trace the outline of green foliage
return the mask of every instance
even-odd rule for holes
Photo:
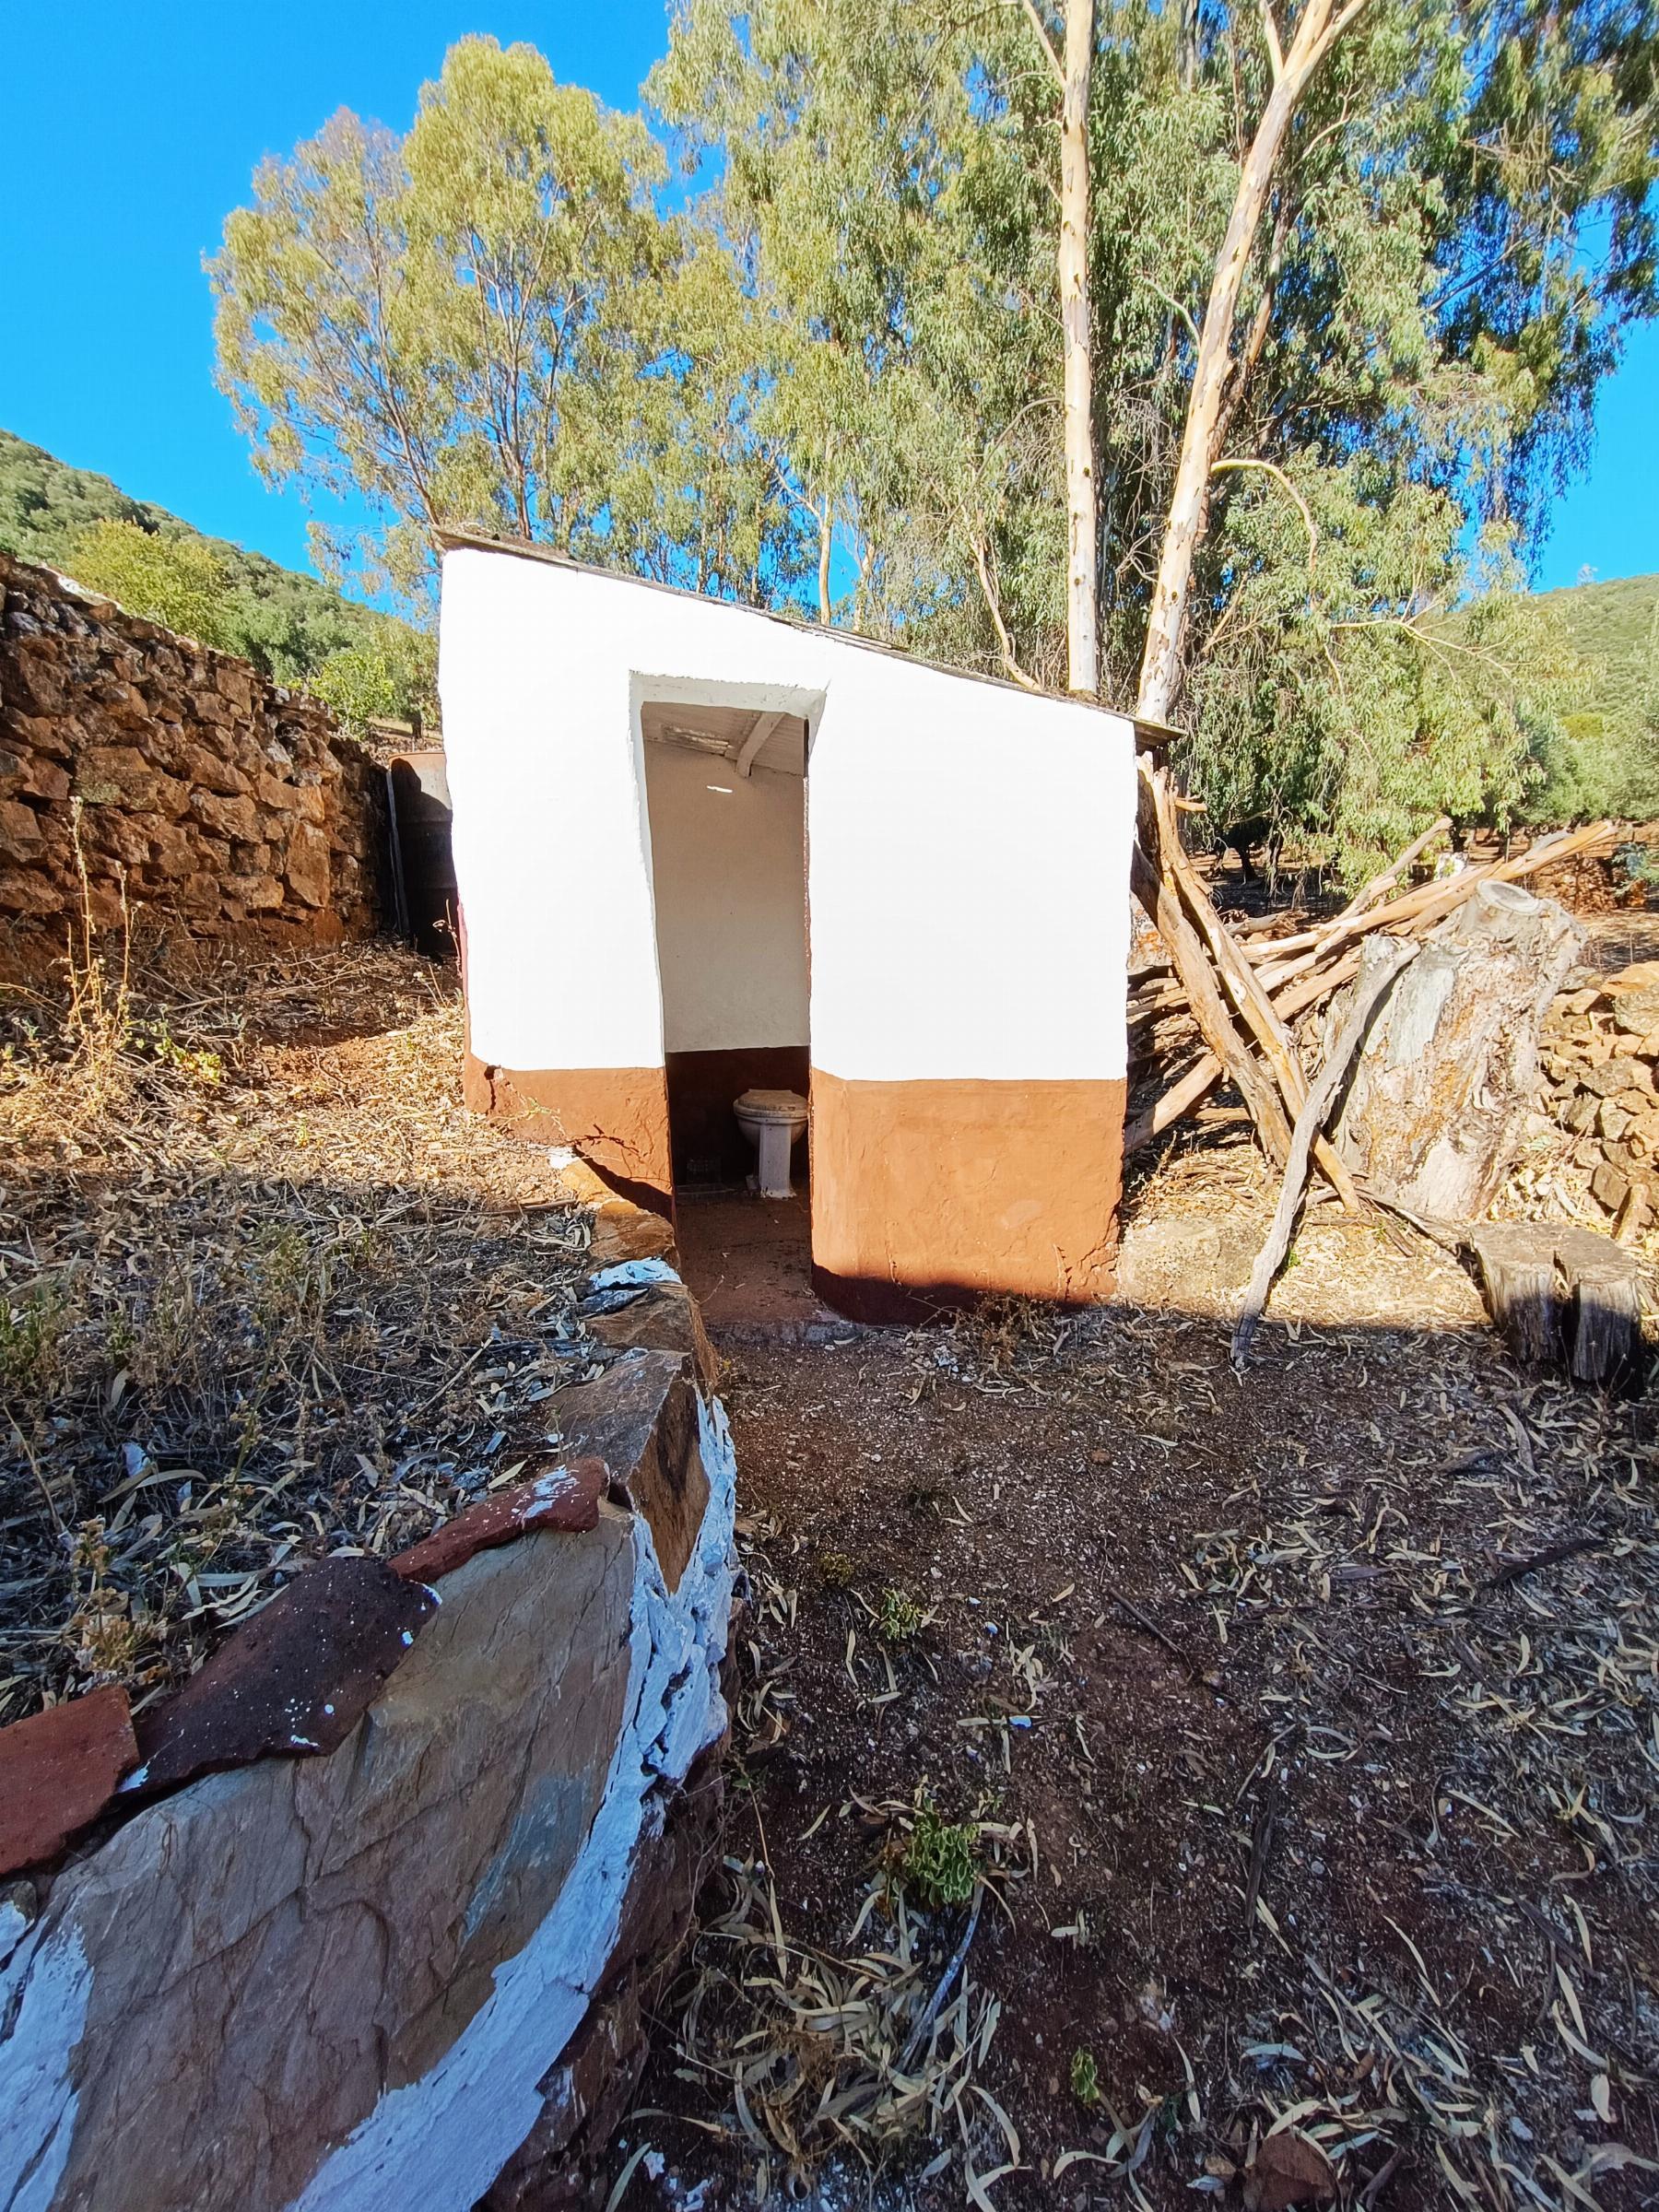
[[[0,550],[66,572],[157,620],[170,620],[127,594],[160,575],[176,573],[170,557],[182,547],[190,573],[205,581],[212,572],[214,611],[196,610],[214,635],[185,621],[169,625],[245,657],[277,682],[298,686],[344,646],[383,640],[394,653],[402,641],[414,653],[421,635],[393,618],[341,597],[336,589],[221,540],[206,537],[164,509],[129,499],[109,478],[71,466],[0,429]],[[117,586],[113,570],[86,572],[85,549],[89,543],[119,550],[126,566],[128,591]],[[147,550],[135,544],[139,532],[147,539]],[[118,535],[104,526],[124,525]]]
[[[1101,2097],[1098,2063],[1093,2053],[1086,2049],[1080,2048],[1074,2053],[1069,2070],[1069,2085],[1073,2097],[1087,2109],[1091,2109],[1100,2103]]]
[[[1318,73],[1293,125],[1240,312],[1251,373],[1230,391],[1188,624],[1187,765],[1217,818],[1265,810],[1318,835],[1350,877],[1445,806],[1460,815],[1502,819],[1538,788],[1564,697],[1559,640],[1512,605],[1521,564],[1544,532],[1550,491],[1583,452],[1591,403],[1630,320],[1654,312],[1654,0],[1577,0],[1546,14],[1516,0],[1414,0],[1361,15]],[[1065,663],[1060,362],[1054,272],[1056,93],[1025,10],[950,11],[888,1],[681,0],[650,95],[716,175],[704,222],[737,243],[768,366],[761,421],[819,538],[832,515],[854,619],[945,658],[1058,683]],[[1257,10],[1101,0],[1091,124],[1095,444],[1101,499],[1105,690],[1132,697],[1205,300],[1248,138],[1272,83]],[[1495,594],[1477,647],[1461,645],[1453,612]]]
[[[669,50],[646,88],[691,188],[684,211],[666,212],[663,152],[639,118],[608,113],[527,47],[463,39],[402,136],[342,112],[287,158],[264,163],[213,264],[220,374],[265,471],[366,505],[369,528],[322,547],[332,571],[421,596],[442,530],[478,525],[724,594],[799,603],[950,662],[1056,688],[1065,673],[1065,524],[1056,271],[1058,95],[1027,7],[954,9],[919,0],[676,0]],[[1215,823],[1265,811],[1308,837],[1350,879],[1444,810],[1468,821],[1646,799],[1653,785],[1638,725],[1587,724],[1583,651],[1518,589],[1559,484],[1583,454],[1594,396],[1632,321],[1656,312],[1659,0],[1406,0],[1357,15],[1296,111],[1239,305],[1243,373],[1228,391],[1185,635],[1184,763]],[[1103,689],[1133,693],[1206,298],[1249,141],[1273,88],[1272,53],[1256,7],[1100,0],[1090,124],[1094,440],[1101,501]]]
[[[1581,671],[1567,709],[1538,753],[1539,779],[1524,810],[1532,819],[1552,822],[1606,815],[1646,822],[1659,817],[1659,577],[1649,576],[1579,586],[1541,596],[1534,605],[1556,622],[1571,644]]]
[[[436,656],[434,641],[428,636],[388,627],[360,643],[338,648],[309,679],[308,688],[329,706],[343,724],[359,731],[373,719],[406,721],[432,712],[436,696]]]
[[[901,1875],[931,1908],[965,1904],[971,1899],[979,1876],[979,1850],[977,1830],[971,1823],[951,1824],[945,1822],[931,1803],[919,1806],[900,1865]]]
[[[66,1325],[66,1302],[60,1289],[49,1284],[29,1292],[17,1303],[0,1296],[0,1392],[12,1398],[44,1389],[46,1378],[56,1369],[59,1343]]]
[[[894,1645],[911,1642],[926,1624],[930,1617],[926,1609],[901,1589],[888,1588],[884,1592],[877,1619],[877,1632],[885,1641]]]
[[[229,650],[230,627],[228,616],[229,575],[226,565],[204,540],[168,539],[133,521],[112,518],[93,523],[77,539],[72,554],[73,571],[79,582],[119,602],[127,611],[210,646]]]
[[[434,536],[444,528],[480,527],[715,589],[760,594],[767,518],[776,502],[766,468],[744,450],[742,426],[752,361],[729,340],[744,312],[732,265],[654,205],[665,173],[661,151],[639,118],[608,114],[588,91],[560,85],[535,49],[472,36],[453,46],[404,137],[341,112],[287,160],[267,160],[255,175],[253,204],[230,215],[213,274],[220,379],[272,481],[300,480],[368,504],[370,528],[324,540],[320,551],[335,574],[359,564],[372,581],[418,598],[429,588]]]

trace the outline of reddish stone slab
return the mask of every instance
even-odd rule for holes
[[[454,1571],[480,1550],[508,1543],[535,1529],[581,1533],[597,1524],[599,1502],[609,1480],[605,1460],[586,1455],[549,1468],[532,1479],[501,1490],[466,1509],[416,1545],[393,1557],[391,1566],[398,1575],[429,1583]]]
[[[125,1690],[108,1685],[0,1729],[0,1876],[53,1856],[74,1832],[100,1813],[138,1756]]]
[[[143,1764],[124,1787],[151,1794],[211,1770],[238,1767],[272,1755],[327,1753],[344,1741],[438,1606],[437,1595],[374,1557],[330,1559],[310,1568],[226,1642],[172,1700],[141,1720],[138,1734]]]

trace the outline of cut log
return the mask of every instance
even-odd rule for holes
[[[1473,1224],[1463,1233],[1478,1265],[1488,1310],[1516,1358],[1533,1365],[1564,1359],[1576,1381],[1619,1388],[1637,1381],[1641,1363],[1641,1285],[1636,1258],[1603,1234],[1570,1224],[1504,1222]]]
[[[1559,1350],[1554,1226],[1548,1224],[1515,1223],[1474,1224],[1467,1232],[1467,1242],[1477,1260],[1488,1312],[1515,1358],[1529,1365],[1553,1362]]]
[[[1639,1267],[1635,1256],[1595,1230],[1562,1226],[1555,1230],[1555,1259],[1566,1286],[1568,1303],[1567,1350],[1574,1380],[1621,1387],[1636,1379],[1641,1343],[1641,1294]]]
[[[1373,1191],[1418,1213],[1457,1220],[1477,1220],[1485,1214],[1513,1157],[1535,1082],[1538,1036],[1545,1013],[1583,944],[1583,930],[1559,906],[1501,882],[1488,879],[1437,928],[1372,1026],[1336,1127],[1347,1164]]]
[[[1290,1154],[1275,1217],[1254,1267],[1233,1333],[1230,1357],[1235,1367],[1242,1367],[1274,1279],[1288,1248],[1300,1206],[1312,1147],[1340,1089],[1379,1003],[1419,949],[1415,945],[1386,938],[1368,944],[1364,968],[1341,1028],[1306,1096],[1293,1129]]]

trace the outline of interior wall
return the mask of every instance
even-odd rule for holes
[[[674,743],[646,742],[643,754],[672,1147],[677,1178],[732,1179],[747,1172],[753,1160],[732,1115],[732,1100],[749,1088],[808,1089],[808,1014],[804,782],[802,777],[756,767],[746,779],[727,760]]]

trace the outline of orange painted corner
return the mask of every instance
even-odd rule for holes
[[[663,1067],[515,1071],[488,1063],[468,1050],[464,1060],[463,1094],[466,1106],[495,1120],[525,1141],[571,1147],[623,1196],[672,1218],[673,1185],[666,1085]]]
[[[842,1079],[814,1068],[811,1077],[812,1230],[814,1284],[832,1304],[860,1319],[908,1318],[992,1295],[1020,1295],[1070,1304],[1102,1302],[1113,1291],[1125,1095],[1124,1082],[965,1079],[877,1082]]]

